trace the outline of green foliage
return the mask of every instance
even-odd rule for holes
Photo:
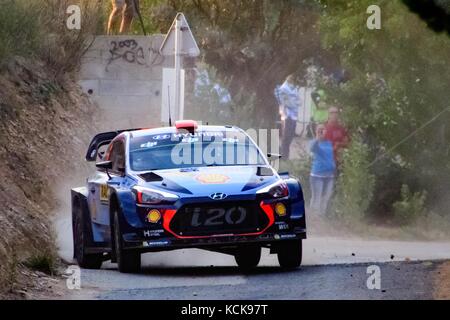
[[[406,224],[410,223],[414,221],[421,215],[425,212],[426,191],[420,192],[412,193],[409,188],[405,183],[401,188],[401,199],[393,204],[394,212],[394,217],[396,221],[402,224]]]
[[[368,171],[369,161],[369,153],[368,146],[364,144],[358,136],[354,136],[351,145],[343,153],[343,161],[340,169],[340,173],[337,180],[336,196],[334,200],[335,206],[335,210],[334,214],[339,217],[354,219],[362,219],[366,216],[368,208],[372,201],[375,182],[375,176]]]
[[[39,40],[41,36],[38,17],[39,7],[29,1],[21,0],[17,1],[9,0],[0,0],[0,63],[5,62],[15,55],[19,54],[25,56],[29,55],[36,51],[39,47]]]
[[[450,82],[450,40],[446,34],[437,34],[427,27],[426,23],[399,1],[382,0],[377,3],[381,9],[381,30],[370,30],[366,27],[367,7],[374,3],[369,0],[337,1],[320,1],[326,6],[321,24],[324,47],[339,54],[342,65],[349,73],[350,79],[346,84],[328,86],[330,102],[336,103],[342,107],[345,121],[352,132],[359,132],[368,146],[369,155],[372,163],[368,168],[372,174],[382,178],[374,196],[376,200],[372,204],[377,206],[377,210],[371,209],[372,214],[382,215],[391,210],[394,202],[401,199],[400,189],[402,184],[407,184],[414,190],[426,190],[430,197],[427,201],[428,209],[434,209],[435,204],[447,201],[447,205],[441,205],[442,209],[448,206],[448,199],[442,191],[450,189],[450,148],[448,142],[450,138],[450,130],[448,126],[450,119],[450,92],[447,87]],[[388,188],[391,192],[385,192],[383,188]],[[394,184],[398,190],[391,190]]]

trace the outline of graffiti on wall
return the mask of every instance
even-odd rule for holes
[[[144,49],[136,40],[132,39],[126,39],[128,40],[116,41],[110,41],[110,49],[109,51],[110,55],[106,68],[108,72],[108,67],[112,64],[119,61],[137,65],[151,68],[162,64],[165,58],[160,54],[159,50],[154,48],[153,42],[148,49]]]

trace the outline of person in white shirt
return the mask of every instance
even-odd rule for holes
[[[284,83],[279,87],[278,92],[279,97],[280,101],[280,110],[281,120],[283,124],[282,127],[282,134],[281,153],[283,157],[287,160],[289,159],[290,150],[290,146],[295,136],[295,133],[301,99],[300,98],[300,88],[296,82],[294,75],[289,75]]]

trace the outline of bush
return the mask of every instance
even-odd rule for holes
[[[373,196],[375,181],[375,176],[369,170],[369,148],[361,140],[360,136],[354,136],[350,147],[343,152],[343,161],[340,167],[340,173],[337,180],[336,193],[334,201],[334,215],[345,218],[346,217],[353,219],[360,219],[364,218],[371,203]]]
[[[5,63],[15,55],[27,56],[37,51],[40,43],[40,39],[42,35],[39,23],[39,16],[40,12],[37,5],[24,0],[0,0],[0,63]]]
[[[403,184],[401,188],[401,199],[393,204],[394,214],[394,220],[401,224],[408,224],[414,221],[421,215],[424,213],[425,209],[426,191],[412,193],[407,185]]]
[[[87,0],[70,1],[66,0],[39,0],[31,2],[26,0],[0,0],[0,67],[5,65],[15,56],[27,57],[32,56],[44,62],[48,68],[54,72],[55,77],[61,76],[68,72],[74,71],[79,65],[80,59],[89,45],[88,37],[96,32],[98,28],[98,21],[101,17],[99,11],[101,3]],[[82,13],[81,22],[81,30],[70,30],[66,27],[67,9],[72,4],[79,5]]]

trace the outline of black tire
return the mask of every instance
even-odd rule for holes
[[[103,253],[95,254],[86,254],[86,248],[88,245],[91,238],[91,233],[88,232],[89,225],[87,220],[83,211],[80,203],[76,203],[74,209],[73,233],[74,235],[74,256],[77,261],[78,265],[82,268],[89,269],[100,269],[102,265],[103,261]]]
[[[296,240],[291,240],[280,243],[277,254],[279,263],[282,268],[293,269],[297,268],[301,265],[302,259],[302,239]]]
[[[122,234],[119,221],[119,212],[117,208],[114,213],[114,238],[115,252],[119,271],[122,273],[138,273],[141,268],[141,255],[139,252],[127,250],[124,249],[123,242]]]
[[[244,270],[247,270],[255,268],[259,264],[261,256],[261,247],[259,246],[246,246],[242,247],[239,247],[235,253],[234,255],[235,259],[236,262],[239,267]]]

